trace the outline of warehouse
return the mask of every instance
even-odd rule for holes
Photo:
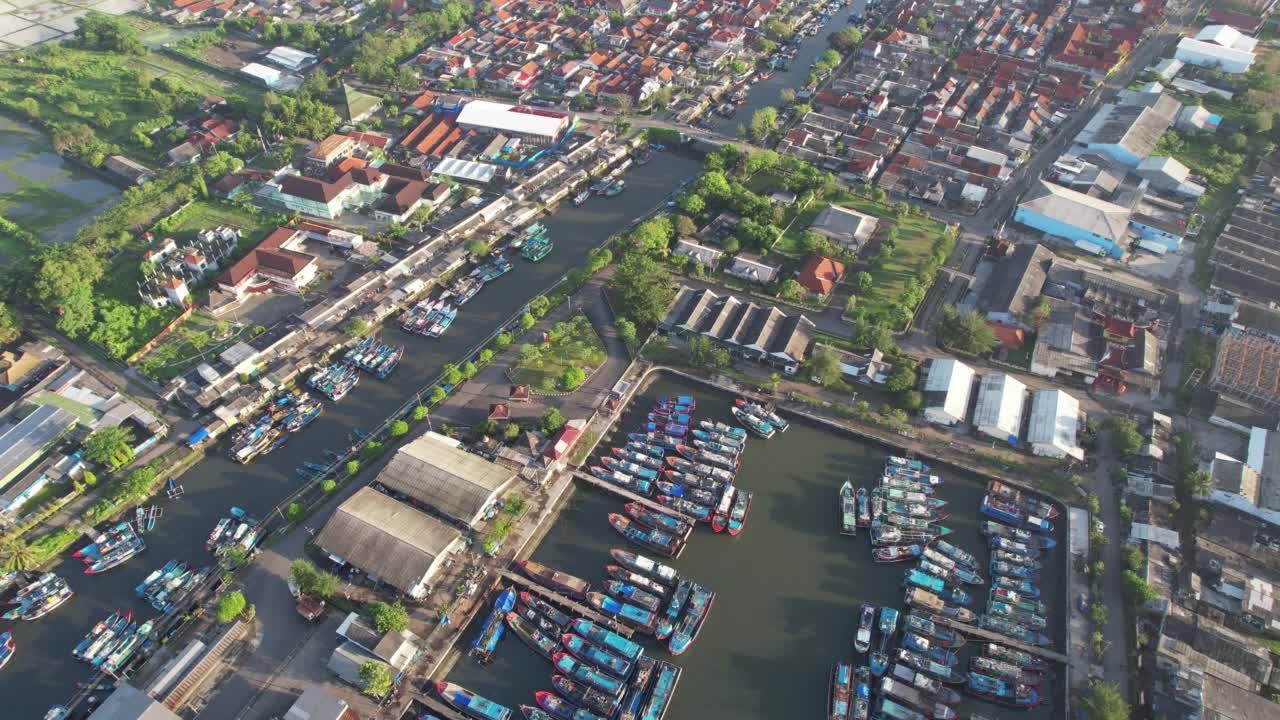
[[[466,451],[455,440],[430,432],[400,449],[376,479],[393,494],[405,496],[416,503],[429,508],[460,524],[474,526],[502,493],[512,484],[515,476],[512,471]]]
[[[4,487],[38,459],[55,440],[75,425],[77,418],[72,412],[50,405],[40,405],[22,420],[0,431],[0,488]]]
[[[924,416],[927,421],[948,426],[953,426],[963,421],[967,414],[975,373],[971,368],[955,359],[935,359],[930,362],[924,388]]]
[[[572,125],[572,115],[556,111],[480,100],[473,100],[464,105],[458,116],[457,124],[460,128],[499,133],[516,136],[537,144],[550,144],[556,142]]]
[[[414,598],[422,597],[426,593],[428,584],[450,554],[463,548],[461,534],[453,527],[410,506],[366,486],[341,504],[330,519],[315,537],[315,544],[337,562],[350,565]]]
[[[983,376],[980,382],[977,402],[972,422],[978,433],[1013,444],[1017,443],[1021,426],[1026,395],[1026,385],[1006,373],[994,373]]]
[[[1031,415],[1027,433],[1027,442],[1035,455],[1065,459],[1069,457],[1083,461],[1084,452],[1077,444],[1079,420],[1079,405],[1077,399],[1061,390],[1040,390],[1033,394]]]

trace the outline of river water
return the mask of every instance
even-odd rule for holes
[[[754,492],[753,505],[744,532],[734,539],[699,526],[681,558],[670,562],[685,576],[716,589],[718,597],[697,641],[688,652],[672,660],[685,669],[668,717],[677,720],[770,720],[824,716],[830,667],[837,660],[865,662],[852,648],[859,605],[864,602],[904,609],[901,579],[908,564],[876,565],[864,532],[855,538],[839,535],[838,487],[848,478],[867,486],[878,480],[886,451],[824,429],[794,421],[789,430],[767,441],[752,438],[744,454],[737,484]],[[581,484],[532,558],[598,584],[603,581],[610,546],[635,550],[608,526],[607,513],[622,511],[620,498]],[[483,668],[464,656],[448,678],[514,709],[520,703],[533,704],[535,690],[550,690],[551,665],[514,637],[507,637],[492,665]],[[953,516],[943,523],[955,529],[952,540],[986,561],[987,553],[977,528],[982,487],[977,481],[934,468],[947,481],[939,491]],[[618,427],[624,432],[635,428],[656,397],[679,394],[694,395],[698,401],[696,417],[731,422],[730,396],[682,381],[661,379],[647,390]],[[1062,703],[1061,681],[1046,686],[1050,698],[1033,711],[1010,710],[968,698],[959,711],[993,717],[1049,718]],[[1041,587],[1046,604],[1059,608],[1066,547],[1062,544],[1048,555]],[[1049,622],[1060,648],[1065,622],[1059,611]],[[987,594],[979,587],[971,607],[982,610]],[[644,641],[654,657],[670,657],[650,639]],[[966,665],[972,642],[960,658]]]
[[[350,429],[375,427],[439,372],[444,363],[455,362],[567,270],[584,264],[587,252],[627,226],[635,218],[665,201],[681,179],[694,175],[701,168],[698,157],[662,152],[650,163],[627,173],[627,191],[613,198],[593,198],[579,209],[567,205],[544,221],[556,245],[555,251],[539,264],[516,260],[516,270],[479,293],[465,308],[442,341],[402,333],[393,323],[383,336],[408,348],[398,370],[385,382],[366,377],[341,404],[326,403],[326,412],[282,449],[245,467],[230,461],[218,449],[180,478],[187,495],[178,503],[160,501],[164,511],[146,552],[121,567],[99,576],[84,576],[80,561],[68,558],[53,569],[68,579],[77,596],[59,609],[34,623],[0,623],[0,630],[12,630],[18,646],[14,658],[0,673],[0,696],[6,698],[5,718],[39,718],[53,704],[65,701],[74,691],[75,683],[90,678],[90,669],[72,659],[69,652],[94,623],[120,608],[132,609],[137,617],[150,618],[155,612],[134,597],[133,588],[151,571],[173,558],[201,564],[212,560],[202,545],[213,526],[232,504],[254,513],[266,512],[301,483],[293,471],[305,461],[325,462],[324,448],[342,449]]]

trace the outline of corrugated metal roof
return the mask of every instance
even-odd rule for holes
[[[1006,373],[995,373],[983,376],[980,382],[977,402],[971,423],[980,431],[996,437],[1016,439],[1020,430],[1027,386]]]
[[[376,479],[389,489],[412,498],[466,524],[472,524],[479,515],[514,479],[514,474],[508,469],[433,437],[434,433],[428,433],[400,449]]]
[[[1077,455],[1082,453],[1076,442],[1079,419],[1079,405],[1077,399],[1061,390],[1037,390],[1033,396],[1031,416],[1026,439],[1028,443],[1053,446],[1071,455]]]

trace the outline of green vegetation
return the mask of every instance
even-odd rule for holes
[[[134,438],[132,431],[126,426],[104,427],[89,435],[84,444],[85,458],[91,462],[102,464],[114,469],[125,465],[132,459]]]
[[[1116,450],[1123,455],[1132,455],[1141,450],[1144,439],[1138,429],[1136,421],[1131,418],[1122,416],[1108,417],[1103,426],[1110,434]]]
[[[972,354],[984,354],[992,351],[999,345],[994,332],[983,316],[975,311],[961,312],[952,305],[946,305],[941,308],[938,319],[934,323],[933,331],[941,344],[959,351]]]
[[[311,561],[304,559],[297,559],[290,565],[290,578],[297,587],[301,593],[327,600],[336,592],[340,582],[336,575],[319,570]]]
[[[228,322],[219,320],[203,312],[198,312],[191,314],[177,329],[144,355],[137,359],[139,368],[151,378],[161,381],[170,380],[210,357],[215,356],[223,350],[238,341],[247,332],[249,328],[232,326]]]
[[[409,627],[409,615],[402,603],[397,601],[389,605],[382,602],[371,603],[366,607],[366,611],[378,632],[382,634],[404,631]]]
[[[1130,707],[1121,695],[1115,683],[1094,682],[1084,694],[1080,702],[1080,706],[1086,720],[1129,720],[1130,714]]]
[[[651,329],[661,320],[677,291],[672,277],[654,257],[637,252],[627,254],[619,264],[610,285],[614,303],[620,315],[638,326]]]
[[[544,344],[526,343],[520,347],[520,359],[511,372],[512,381],[545,391],[569,391],[577,388],[585,379],[588,370],[593,370],[605,361],[606,353],[603,343],[585,315],[580,314],[569,320],[556,324],[548,333],[548,342]]]
[[[390,692],[392,685],[392,676],[386,664],[377,660],[369,660],[360,665],[357,671],[358,676],[363,684],[362,691],[369,696],[376,698],[382,698]]]
[[[239,591],[231,591],[222,596],[217,605],[216,614],[218,621],[225,624],[233,621],[243,612],[247,604],[244,595]]]
[[[466,27],[468,17],[475,11],[472,3],[467,0],[450,0],[427,11],[415,13],[397,31],[377,31],[364,34],[352,50],[350,61],[353,72],[363,80],[375,83],[402,85],[408,78],[404,77],[400,63],[430,43],[452,35]],[[416,86],[416,79],[410,84]]]

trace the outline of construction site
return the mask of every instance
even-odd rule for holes
[[[1280,410],[1280,340],[1234,329],[1223,334],[1220,338],[1210,383],[1210,389],[1233,400],[1264,410]]]

